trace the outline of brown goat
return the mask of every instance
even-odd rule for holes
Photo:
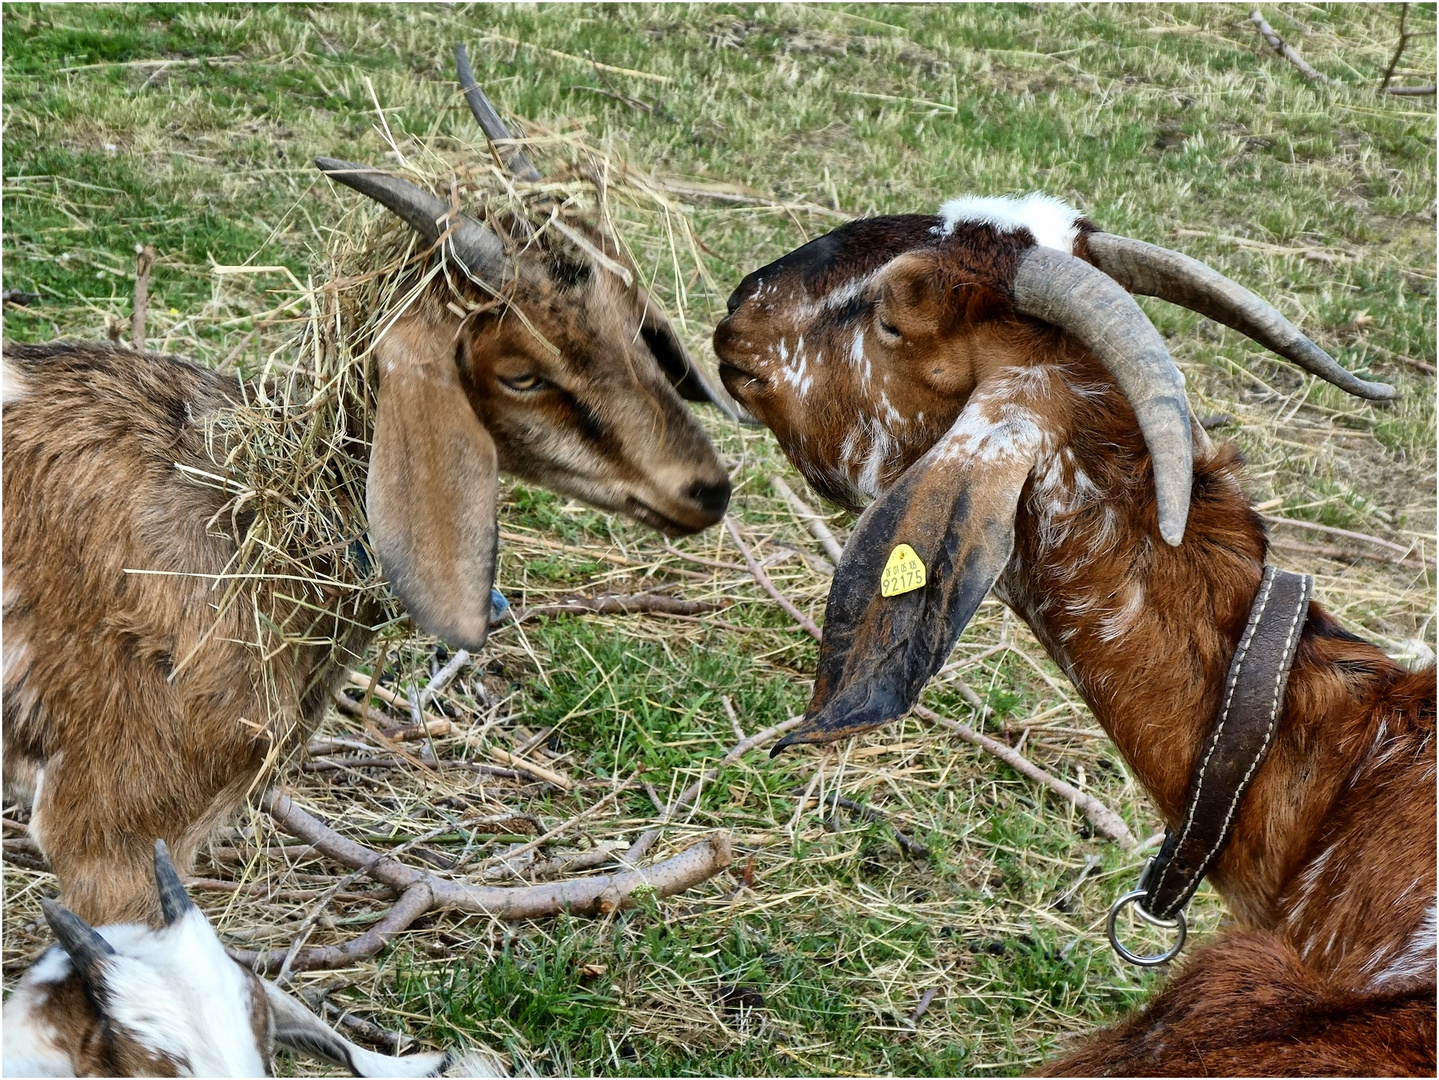
[[[271,580],[254,585],[260,612],[299,643],[261,658],[254,613],[241,603],[217,609],[216,580],[232,574],[247,520],[230,493],[193,480],[218,468],[206,443],[207,423],[242,399],[239,381],[173,359],[94,344],[6,346],[4,386],[4,776],[7,792],[33,802],[32,833],[58,875],[63,902],[89,924],[157,920],[150,844],[163,837],[187,872],[201,843],[324,712],[346,667],[360,658],[382,613],[352,590],[316,586],[304,596]],[[513,239],[451,211],[447,201],[374,170],[321,158],[320,168],[384,203],[415,227],[447,266],[373,342],[375,390],[372,416],[347,416],[357,456],[369,455],[364,504],[369,542],[394,590],[421,628],[463,648],[479,649],[488,628],[495,557],[497,472],[506,471],[679,536],[720,521],[731,491],[726,470],[679,396],[710,396],[667,321],[641,288],[618,246],[596,232],[571,243],[525,234]],[[453,299],[482,303],[462,317]],[[335,556],[295,550],[296,560]]]
[[[874,499],[856,525],[831,589],[815,690],[805,722],[787,742],[822,742],[889,723],[911,707],[991,587],[1030,627],[1083,696],[1171,828],[1181,821],[1189,778],[1218,707],[1228,668],[1259,588],[1267,544],[1262,522],[1242,492],[1237,451],[1213,447],[1189,415],[1177,369],[1126,289],[1158,295],[1211,315],[1357,394],[1387,398],[1393,390],[1347,374],[1261,300],[1185,256],[1101,232],[1063,204],[1036,195],[1024,200],[957,200],[936,217],[915,215],[854,221],[744,278],[714,336],[723,379],[738,401],[775,432],[789,457],[822,495],[853,508]],[[1195,955],[1147,1009],[1047,1068],[1055,1074],[1211,1074],[1434,1073],[1435,1065],[1435,670],[1407,672],[1311,602],[1268,755],[1239,806],[1237,828],[1209,873],[1238,925]],[[880,595],[885,560],[898,543],[910,544],[927,569],[927,583],[901,595]]]

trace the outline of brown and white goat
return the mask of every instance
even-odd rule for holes
[[[4,1076],[269,1076],[276,1044],[299,1047],[358,1076],[504,1076],[493,1061],[480,1054],[425,1053],[399,1058],[373,1053],[343,1039],[297,1003],[229,957],[203,913],[189,899],[162,841],[154,847],[154,885],[164,925],[120,924],[93,928],[53,900],[41,900],[44,915],[58,941],[31,966],[4,1005]]]
[[[1393,389],[1354,379],[1257,297],[1186,256],[1102,232],[1057,199],[956,199],[935,216],[895,216],[852,222],[745,277],[714,335],[723,379],[735,398],[776,433],[788,456],[822,495],[854,509],[873,499],[855,526],[829,595],[820,662],[806,723],[787,742],[822,742],[889,723],[911,707],[990,588],[1025,621],[1079,690],[1171,827],[1178,825],[1190,776],[1261,580],[1267,544],[1262,522],[1241,490],[1238,451],[1211,445],[1189,414],[1178,369],[1127,290],[1164,297],[1222,321],[1350,391],[1381,399]],[[1238,826],[1210,873],[1237,926],[1197,954],[1147,1008],[1049,1067],[1055,1074],[1433,1074],[1435,1066],[1435,671],[1408,672],[1311,602],[1270,751],[1238,810]],[[901,595],[880,595],[885,561],[898,543],[910,544],[929,571],[926,585]]]
[[[175,359],[89,344],[6,345],[4,356],[4,775],[7,792],[32,800],[31,832],[58,875],[62,901],[90,924],[156,919],[149,846],[160,836],[187,872],[201,843],[240,803],[269,763],[319,720],[346,665],[359,659],[381,613],[342,588],[319,588],[295,601],[271,581],[256,585],[261,611],[301,643],[263,658],[255,646],[255,613],[235,604],[216,613],[215,581],[231,574],[247,520],[229,493],[195,483],[192,476],[217,470],[205,443],[207,421],[243,397],[238,381]],[[616,244],[596,231],[577,247],[550,234],[510,238],[452,211],[445,200],[377,170],[321,158],[324,171],[380,201],[411,224],[449,265],[372,343],[377,387],[373,417],[347,417],[356,456],[368,455],[365,507],[369,540],[392,587],[421,628],[467,650],[480,648],[488,628],[495,558],[497,474],[502,470],[678,536],[720,521],[730,493],[727,471],[679,396],[708,397],[710,391]],[[447,288],[486,304],[462,318]],[[307,626],[323,644],[305,644]],[[338,657],[327,642],[343,637]]]

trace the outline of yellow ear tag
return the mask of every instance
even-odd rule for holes
[[[899,544],[892,550],[881,577],[881,594],[885,597],[895,596],[922,588],[926,582],[926,568],[917,553],[907,544]]]

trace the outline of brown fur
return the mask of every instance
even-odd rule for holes
[[[1044,436],[1017,503],[1013,554],[994,589],[1029,625],[1080,691],[1170,826],[1179,823],[1187,781],[1260,580],[1266,545],[1262,523],[1242,493],[1237,452],[1198,444],[1188,530],[1177,549],[1160,540],[1149,458],[1130,407],[1093,356],[1061,331],[1008,312],[984,260],[998,266],[1030,241],[1024,231],[1001,238],[988,226],[961,225],[948,240],[934,241],[903,217],[868,224],[860,248],[831,233],[819,282],[803,249],[746,277],[714,339],[726,382],[739,401],[775,431],[790,458],[821,492],[851,505],[892,490],[910,466],[967,482],[952,498],[972,511],[975,485],[1010,482],[984,471],[994,448],[960,461],[921,459],[983,388],[982,409],[961,418],[1000,437],[1003,417],[1027,416]],[[1149,1008],[1051,1066],[1054,1074],[1434,1072],[1435,672],[1407,673],[1372,645],[1344,633],[1319,605],[1312,603],[1271,752],[1239,809],[1238,828],[1209,876],[1235,915],[1236,931],[1196,955]],[[879,528],[908,516],[885,497],[855,527],[877,531],[869,547],[960,529],[948,543],[974,546],[996,515],[955,523],[942,500],[916,512],[928,525]],[[846,627],[833,641],[863,651],[843,590],[872,591],[868,577],[849,582],[859,543],[850,543],[825,619]],[[823,719],[836,691],[820,679],[810,713]],[[859,686],[870,672],[862,657],[844,662]],[[916,629],[882,645],[897,650],[922,636]],[[844,661],[826,645],[821,674]],[[949,649],[939,637],[924,678]],[[802,337],[807,364],[797,364],[792,345]],[[815,381],[805,394],[798,387],[801,366]]]
[[[321,715],[345,664],[359,660],[378,614],[346,593],[314,587],[295,600],[260,585],[261,607],[295,639],[313,624],[317,638],[346,637],[337,659],[324,647],[295,646],[260,663],[247,604],[232,604],[217,618],[214,576],[229,569],[247,520],[218,513],[229,497],[184,475],[175,464],[215,471],[204,445],[205,418],[237,400],[238,382],[177,360],[98,345],[62,343],[40,346],[7,345],[4,420],[4,696],[6,789],[28,798],[45,770],[31,829],[56,870],[64,904],[90,924],[157,919],[150,845],[165,838],[182,873],[190,869],[200,844]],[[484,618],[463,620],[487,609],[494,539],[494,466],[677,535],[704,528],[721,518],[729,495],[728,475],[658,361],[683,361],[684,353],[667,322],[645,295],[607,272],[534,253],[518,260],[511,301],[462,320],[428,294],[379,342],[381,426],[392,432],[380,476],[372,469],[371,533],[404,539],[382,555],[392,579],[419,582],[416,618],[433,632],[483,639]],[[493,441],[488,467],[468,450]],[[440,397],[422,388],[450,386]]]

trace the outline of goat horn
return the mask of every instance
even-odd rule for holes
[[[1075,256],[1039,245],[1022,253],[1013,281],[1016,310],[1065,329],[1086,345],[1113,375],[1134,411],[1151,456],[1158,505],[1160,534],[1167,543],[1176,547],[1182,538],[1187,518],[1192,477],[1192,438],[1183,378],[1152,324],[1118,281]]]
[[[404,180],[378,169],[328,157],[318,157],[314,162],[325,174],[384,205],[403,219],[431,244],[437,242],[443,230],[441,223],[451,214],[450,207],[444,200]],[[459,224],[450,235],[449,242],[455,255],[476,278],[494,281],[503,278],[507,263],[503,244],[491,230],[461,214]]]
[[[514,138],[504,124],[486,95],[475,79],[465,44],[461,43],[456,46],[456,61],[459,80],[471,111],[489,141],[493,144],[504,142],[513,143]],[[539,181],[542,176],[521,149],[513,146],[503,148],[495,145],[507,168],[519,179],[530,182]]]
[[[169,855],[168,848],[163,839],[156,839],[154,855],[154,874],[165,924],[170,925],[182,917],[194,906]]]
[[[60,945],[69,956],[75,968],[83,978],[93,974],[96,965],[115,954],[114,948],[95,930],[73,913],[58,903],[47,898],[42,898],[40,903],[45,918]]]
[[[1293,363],[1355,396],[1386,401],[1396,396],[1396,388],[1388,384],[1364,381],[1343,368],[1267,302],[1205,264],[1180,253],[1135,239],[1099,232],[1087,237],[1088,251],[1096,266],[1134,293],[1155,296],[1197,312],[1238,331]]]

